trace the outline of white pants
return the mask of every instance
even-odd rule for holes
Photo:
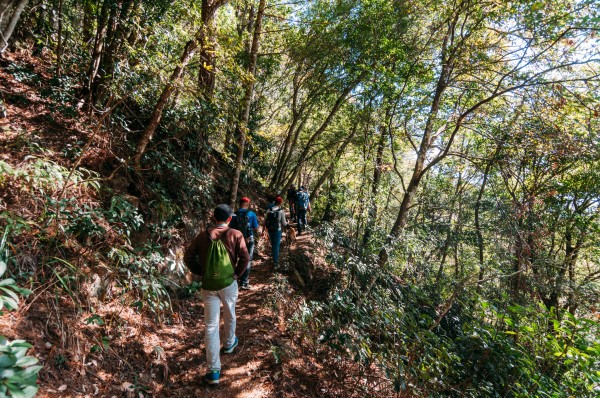
[[[219,333],[220,313],[221,302],[223,304],[224,320],[224,330],[225,346],[229,346],[233,344],[235,339],[236,321],[235,307],[238,296],[238,285],[236,280],[231,285],[218,291],[211,291],[202,289],[201,292],[204,303],[205,333],[205,343],[207,366],[209,370],[221,370],[220,354],[220,337]]]

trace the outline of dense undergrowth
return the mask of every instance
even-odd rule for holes
[[[574,316],[567,311],[558,312],[539,303],[522,304],[507,304],[507,298],[485,299],[468,286],[474,282],[468,280],[458,283],[448,281],[444,292],[420,273],[404,274],[404,279],[397,278],[396,272],[350,254],[333,243],[340,240],[338,228],[324,225],[319,236],[329,251],[330,274],[335,274],[328,292],[320,297],[313,294],[309,282],[304,290],[309,296],[290,302],[286,284],[280,285],[279,304],[286,308],[289,316],[288,325],[295,339],[297,350],[316,359],[323,371],[332,376],[315,386],[315,392],[334,391],[350,396],[370,396],[495,397],[591,397],[596,395],[600,375],[597,370],[600,359],[600,345],[597,340],[600,324],[592,319]],[[306,267],[298,262],[297,269]],[[291,358],[298,354],[288,353]]]

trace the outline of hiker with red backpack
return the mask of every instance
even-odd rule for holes
[[[311,211],[310,198],[305,186],[301,186],[297,193],[296,200],[296,207],[297,223],[298,235],[300,235],[307,225],[307,212]]]
[[[279,266],[279,254],[283,228],[288,225],[286,219],[284,210],[281,207],[283,200],[279,195],[275,199],[275,206],[271,207],[266,213],[265,218],[265,227],[268,232],[271,243],[273,261],[276,268]]]
[[[258,231],[259,225],[257,216],[253,211],[249,210],[250,204],[250,198],[244,197],[239,200],[239,208],[233,215],[230,227],[240,231],[245,238],[246,245],[249,255],[250,260],[245,272],[238,281],[239,286],[243,289],[250,289],[249,280],[249,276],[253,261],[253,256],[255,247],[258,243],[259,236]]]
[[[243,234],[239,230],[232,229],[228,226],[232,219],[232,210],[227,204],[221,204],[214,209],[213,216],[216,226],[199,233],[186,250],[184,256],[184,262],[191,272],[202,277],[202,285],[201,292],[204,305],[205,333],[205,346],[208,371],[204,376],[204,381],[211,385],[219,384],[221,366],[220,357],[220,339],[219,332],[220,308],[223,303],[225,343],[223,347],[223,353],[228,354],[232,353],[239,343],[236,334],[236,319],[235,308],[238,296],[238,289],[237,280],[245,271],[250,259]]]

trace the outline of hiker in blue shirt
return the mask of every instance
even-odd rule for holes
[[[309,195],[306,190],[306,186],[301,186],[297,193],[296,200],[296,209],[297,223],[298,235],[300,235],[307,225],[307,220],[306,216],[308,211],[312,211],[311,210]]]
[[[250,200],[248,197],[242,197],[239,202],[239,208],[233,215],[230,227],[241,231],[245,238],[246,244],[250,259],[245,272],[243,273],[238,282],[242,289],[250,289],[249,280],[249,276],[251,268],[255,246],[258,242],[259,233],[258,232],[259,225],[257,216],[253,211],[249,210]]]

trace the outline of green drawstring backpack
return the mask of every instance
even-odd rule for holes
[[[202,279],[202,289],[213,291],[217,291],[229,286],[233,283],[234,279],[233,278],[234,272],[228,252],[223,242],[219,239],[215,240],[211,239],[210,234],[206,231],[210,243],[206,259],[206,266],[204,271],[204,275]],[[229,229],[222,235],[226,236],[229,230]]]

